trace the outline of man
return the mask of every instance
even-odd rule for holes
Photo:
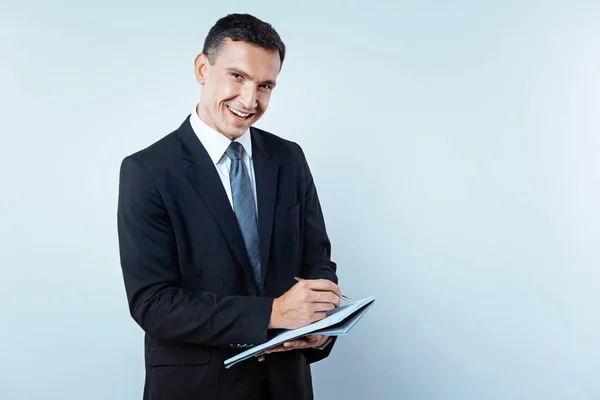
[[[337,285],[336,266],[330,259],[330,245],[312,176],[301,148],[297,145],[252,126],[265,112],[285,55],[285,46],[272,26],[250,15],[233,14],[220,19],[209,32],[202,52],[195,59],[195,76],[202,89],[200,102],[180,127],[149,147],[125,158],[121,166],[118,208],[118,227],[121,263],[131,315],[145,332],[146,373],[144,399],[261,399],[288,400],[313,398],[310,364],[329,356],[334,341],[320,334],[286,343],[261,356],[226,369],[224,361],[248,347],[265,342],[280,329],[298,328],[324,318],[325,312],[339,305],[341,293]],[[306,279],[296,283],[296,275]]]

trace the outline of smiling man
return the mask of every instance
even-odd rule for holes
[[[272,26],[248,14],[232,14],[221,19],[209,30],[203,50],[194,61],[196,81],[202,86],[200,100],[192,112],[177,129],[150,146],[125,158],[121,166],[118,206],[118,231],[122,271],[131,315],[145,332],[145,376],[144,399],[261,399],[288,400],[313,398],[310,364],[328,356],[334,343],[333,339],[318,334],[289,342],[258,357],[225,369],[224,361],[244,349],[264,342],[278,330],[297,328],[325,318],[325,312],[341,304],[335,263],[330,260],[330,245],[314,182],[302,150],[298,145],[253,126],[267,110],[285,55],[285,46]],[[296,284],[296,275],[306,279]]]

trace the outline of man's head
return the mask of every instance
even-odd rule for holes
[[[200,117],[204,122],[232,140],[240,136],[263,115],[268,106],[269,99],[285,56],[285,46],[272,26],[248,14],[231,14],[219,20],[210,30],[205,41],[203,51],[195,58],[195,73],[197,81],[203,86],[198,112]]]

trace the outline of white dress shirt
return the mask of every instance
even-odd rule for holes
[[[216,169],[224,187],[230,203],[233,209],[232,193],[229,175],[231,164],[231,160],[225,153],[231,142],[231,140],[209,126],[200,119],[195,107],[190,118],[190,122],[193,130],[204,147],[207,151]],[[258,210],[257,201],[255,175],[252,159],[252,152],[251,133],[248,129],[244,134],[235,140],[243,146],[242,160],[249,175],[254,196],[255,209]]]

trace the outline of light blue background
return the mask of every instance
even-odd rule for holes
[[[140,399],[143,381],[142,332],[128,315],[118,256],[116,224],[118,169],[122,158],[167,134],[181,124],[200,94],[193,76],[193,62],[212,23],[229,12],[250,12],[275,25],[289,49],[269,110],[258,126],[299,142],[305,149],[319,189],[343,290],[352,297],[377,296],[377,303],[350,335],[340,340],[330,358],[313,366],[316,399],[563,400],[600,399],[600,134],[600,4],[596,1],[423,1],[401,2],[366,1],[256,2],[159,2],[3,1],[0,7],[0,133],[1,232],[0,243],[0,399]]]

